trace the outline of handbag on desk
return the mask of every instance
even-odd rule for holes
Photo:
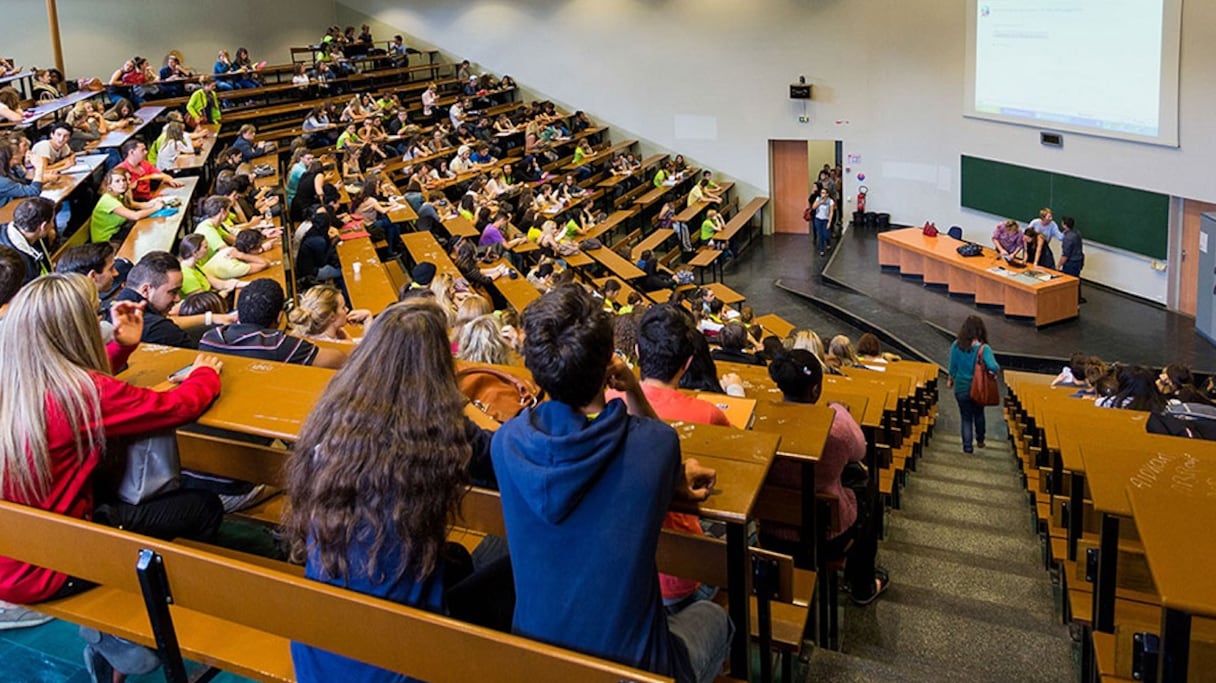
[[[996,373],[989,370],[983,360],[984,349],[988,346],[984,343],[977,352],[976,361],[970,391],[970,398],[979,406],[994,406],[1000,403],[999,390]]]

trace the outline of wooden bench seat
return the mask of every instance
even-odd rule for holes
[[[644,238],[636,245],[631,248],[631,256],[635,261],[640,259],[642,252],[649,250],[654,251],[659,249],[660,246],[675,234],[674,230],[670,228],[660,228],[656,229]]]
[[[8,502],[0,502],[0,554],[54,569],[99,584],[98,588],[64,599],[37,605],[39,610],[147,645],[158,644],[168,672],[184,679],[181,654],[259,681],[295,681],[289,647],[291,641],[303,642],[368,663],[430,681],[513,681],[523,679],[555,683],[573,680],[614,683],[622,679],[657,683],[671,679],[502,633],[303,578],[297,570],[279,571],[266,561],[250,562],[192,546],[167,542]],[[142,588],[136,561],[145,563],[148,588]],[[426,643],[426,647],[401,647],[402,643]]]

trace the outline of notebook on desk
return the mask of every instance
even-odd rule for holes
[[[739,429],[750,429],[754,421],[757,401],[754,399],[710,393],[697,393],[696,398],[713,404],[725,413],[732,426]]]

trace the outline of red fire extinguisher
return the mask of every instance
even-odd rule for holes
[[[857,189],[857,211],[864,213],[866,210],[866,196],[868,192],[868,187],[863,185]]]

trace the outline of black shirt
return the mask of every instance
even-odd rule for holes
[[[150,304],[144,308],[144,325],[141,342],[182,348],[193,349],[197,348],[197,344],[178,325],[168,318],[153,310]],[[145,298],[136,291],[129,288],[123,288],[113,300],[119,301],[146,302]]]

